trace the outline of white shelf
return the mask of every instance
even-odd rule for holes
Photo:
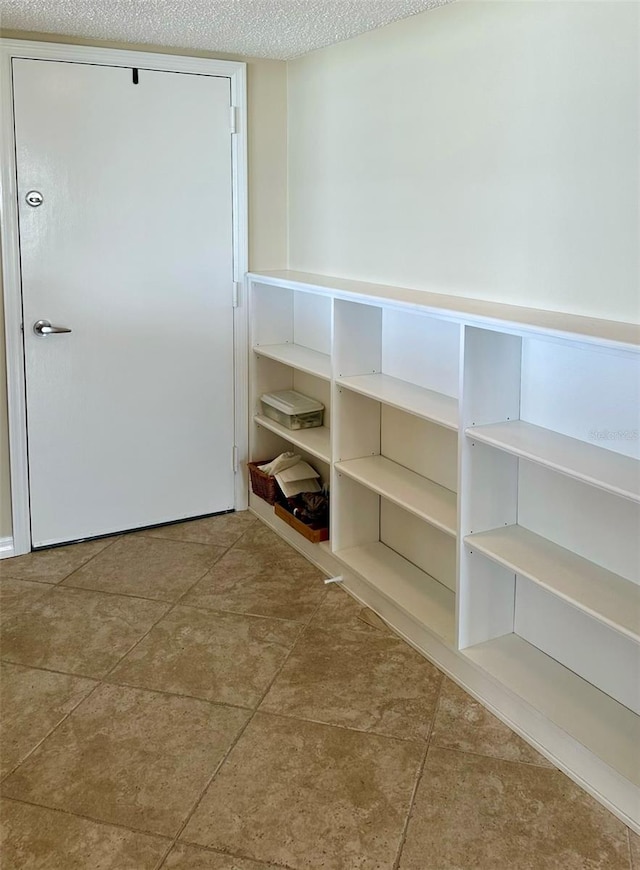
[[[640,502],[640,461],[523,421],[512,421],[468,428],[465,433],[473,439],[550,468],[609,492]]]
[[[326,426],[296,430],[289,429],[263,415],[255,415],[253,419],[256,424],[273,432],[294,445],[327,463],[331,462],[330,430]]]
[[[445,395],[381,373],[370,374],[339,378],[336,382],[338,387],[343,387],[414,415],[431,421],[453,430],[458,430],[458,401]]]
[[[335,469],[455,538],[457,526],[457,497],[455,493],[412,471],[382,456],[378,455],[334,463]]]
[[[451,316],[459,320],[502,329],[512,327],[535,333],[547,333],[557,336],[618,348],[622,345],[636,351],[640,349],[640,328],[639,324],[610,321],[578,315],[562,313],[452,295],[435,286],[419,290],[385,285],[373,284],[355,280],[290,270],[275,270],[248,274],[254,280],[278,286],[305,290],[338,298],[364,302],[384,302],[429,314]]]
[[[463,654],[565,731],[635,785],[640,785],[640,719],[629,710],[515,634],[510,634],[466,649]]]
[[[625,579],[517,525],[465,536],[465,544],[496,562],[525,577],[636,642],[640,642],[640,586]]]
[[[447,644],[453,647],[455,638],[455,597],[453,592],[380,542],[365,545],[334,552],[334,556],[359,575],[417,621],[421,623]]]
[[[268,345],[256,345],[253,349],[255,353],[269,358],[326,380],[331,380],[331,363],[330,356],[300,345],[292,343],[283,343]]]

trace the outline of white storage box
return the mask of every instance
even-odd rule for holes
[[[318,427],[322,426],[324,406],[320,402],[293,390],[284,390],[276,392],[264,394],[260,397],[264,415],[286,427],[293,430]]]

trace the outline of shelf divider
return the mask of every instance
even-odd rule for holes
[[[326,380],[331,380],[331,360],[328,354],[321,353],[305,346],[293,343],[284,343],[269,345],[257,345],[253,347],[255,353],[316,376]]]
[[[338,387],[343,387],[414,415],[431,421],[453,430],[458,430],[458,401],[450,397],[382,373],[352,376],[337,379],[336,383]]]
[[[525,577],[622,634],[640,644],[640,586],[591,562],[516,524],[489,531],[470,535],[463,539],[466,545],[497,563]]]
[[[380,455],[336,462],[335,467],[338,472],[342,473],[442,531],[454,537],[457,533],[457,498],[456,493]]]
[[[466,435],[471,438],[533,462],[550,468],[571,477],[636,502],[640,502],[640,461],[604,448],[522,421],[516,420],[467,428]]]
[[[381,542],[367,544],[334,552],[334,556],[365,580],[450,646],[455,646],[455,597],[454,593]]]
[[[331,463],[330,430],[324,426],[297,430],[290,429],[258,413],[253,418],[254,422],[258,425],[269,430],[321,460],[327,463]]]

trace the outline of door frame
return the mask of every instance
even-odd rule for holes
[[[13,546],[3,548],[2,556],[21,555],[31,550],[25,366],[24,355],[15,140],[13,104],[12,58],[73,62],[225,77],[230,80],[231,94],[230,131],[232,146],[233,230],[233,286],[229,288],[229,303],[234,309],[234,456],[227,461],[234,461],[236,510],[246,509],[248,501],[245,467],[248,453],[248,336],[247,307],[240,295],[248,265],[247,99],[246,64],[241,62],[79,45],[1,38],[0,43],[0,225],[6,347],[7,387]]]

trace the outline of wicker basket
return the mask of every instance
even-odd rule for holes
[[[248,465],[251,481],[252,491],[258,496],[273,506],[280,498],[280,491],[275,477],[267,474],[259,469],[258,466],[266,464],[271,460],[263,460],[255,462],[249,462]]]

